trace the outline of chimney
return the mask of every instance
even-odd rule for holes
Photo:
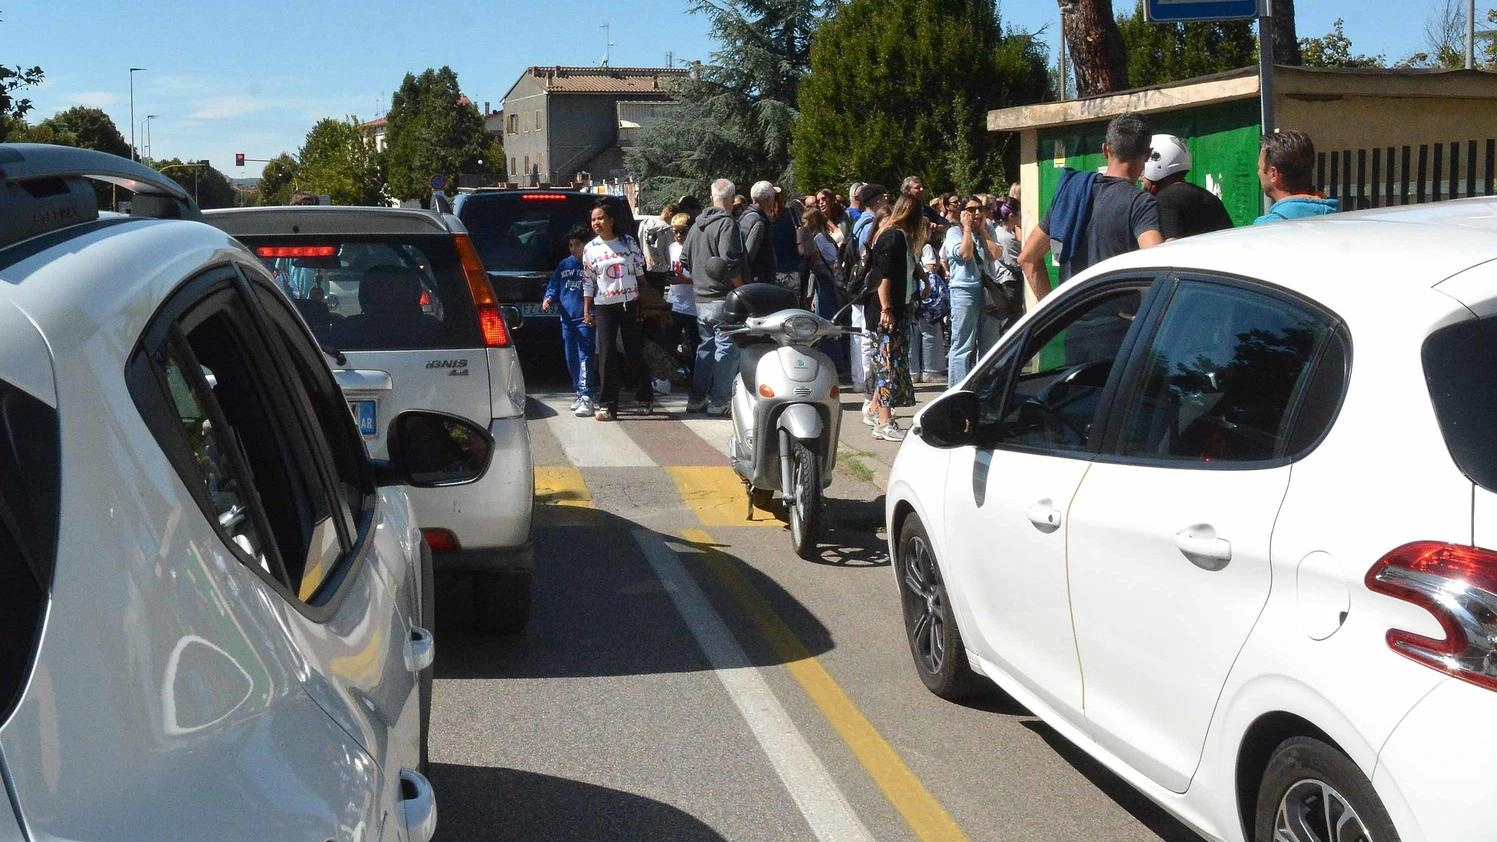
[[[692,80],[699,80],[700,78],[701,62],[698,60],[692,60],[689,75]]]
[[[484,115],[486,116],[492,113],[491,108],[491,101],[484,101]]]

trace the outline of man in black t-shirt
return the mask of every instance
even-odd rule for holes
[[[1153,196],[1135,187],[1150,152],[1151,131],[1143,117],[1130,111],[1111,120],[1101,149],[1108,163],[1102,174],[1067,171],[1048,211],[1026,240],[1018,260],[1035,299],[1041,299],[1051,291],[1045,260],[1050,251],[1052,238],[1062,243],[1057,258],[1062,283],[1095,263],[1120,254],[1161,243],[1158,206]]]
[[[1143,171],[1144,188],[1155,196],[1159,207],[1160,232],[1166,241],[1232,227],[1232,222],[1221,200],[1211,192],[1184,179],[1192,164],[1192,158],[1183,140],[1173,135],[1159,134],[1152,137],[1151,144],[1152,149]]]

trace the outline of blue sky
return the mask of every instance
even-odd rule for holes
[[[137,146],[145,147],[145,131],[139,128],[148,114],[153,158],[207,159],[231,177],[257,177],[263,164],[233,167],[234,152],[265,159],[299,149],[308,130],[321,118],[353,115],[365,120],[382,113],[405,73],[448,64],[456,71],[464,92],[481,107],[486,100],[495,106],[528,65],[596,65],[605,55],[605,22],[613,66],[664,66],[672,52],[676,62],[708,56],[719,47],[709,36],[706,19],[687,13],[685,0],[638,0],[604,4],[591,0],[446,0],[442,3],[330,0],[203,0],[132,3],[66,0],[0,0],[0,64],[43,67],[45,83],[22,94],[34,100],[33,122],[77,104],[103,108],[130,139],[130,66],[147,68],[133,75]],[[1355,52],[1401,57],[1423,49],[1426,19],[1443,0],[1297,0],[1297,26],[1300,36],[1321,36],[1341,16]],[[1004,21],[1015,28],[1043,31],[1053,53],[1057,26],[1054,0],[1009,0],[1000,6]],[[1492,1],[1477,2],[1479,21]],[[1117,8],[1132,8],[1133,0],[1119,0]]]

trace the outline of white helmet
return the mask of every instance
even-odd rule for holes
[[[1188,171],[1192,166],[1191,155],[1184,141],[1177,136],[1166,134],[1156,134],[1151,139],[1151,152],[1144,166],[1143,177],[1154,182],[1161,181],[1171,175]]]

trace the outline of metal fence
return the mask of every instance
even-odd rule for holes
[[[1487,139],[1413,145],[1341,150],[1317,153],[1316,181],[1328,197],[1340,199],[1342,210],[1351,210],[1423,203],[1461,197],[1494,195],[1494,172],[1497,168],[1497,139]]]

